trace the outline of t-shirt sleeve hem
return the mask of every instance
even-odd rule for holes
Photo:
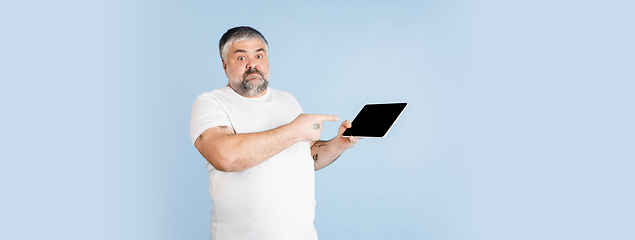
[[[198,137],[205,131],[211,128],[219,126],[231,126],[231,124],[228,124],[216,122],[217,123],[211,123],[207,124],[200,128],[195,130],[190,134],[193,146],[194,144],[195,146],[195,142]]]

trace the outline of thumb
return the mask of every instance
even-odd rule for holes
[[[340,126],[340,128],[338,130],[338,136],[342,136],[346,129],[351,128],[352,126],[352,124],[350,120],[345,120]]]

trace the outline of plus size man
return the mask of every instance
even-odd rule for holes
[[[290,93],[268,87],[269,78],[268,43],[261,33],[250,27],[237,27],[228,30],[222,37],[219,44],[222,65],[228,79],[227,86],[199,95],[193,105],[190,126],[191,141],[205,159],[209,176],[209,190],[212,203],[210,233],[212,239],[294,239],[318,239],[313,222],[315,216],[314,171],[325,167],[334,161],[347,149],[351,148],[360,139],[353,137],[342,137],[343,131],[352,126],[348,120],[341,124],[337,136],[328,141],[320,141],[323,121],[338,121],[338,117],[321,114],[304,114],[299,104]]]

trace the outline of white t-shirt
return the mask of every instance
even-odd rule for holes
[[[315,205],[314,162],[310,154],[309,142],[298,142],[259,165],[240,172],[223,172],[217,170],[206,161],[209,177],[209,189],[212,202],[210,234],[212,239],[220,240],[233,239],[261,239],[292,240],[317,239],[317,235],[313,222],[315,214]],[[238,94],[229,87],[219,89],[199,95],[193,105],[190,126],[190,135],[193,144],[201,133],[210,128],[223,125],[230,126],[238,133],[260,132],[272,129],[291,122],[303,111],[294,97],[289,93],[271,88],[268,88],[264,96],[256,98],[247,98]]]

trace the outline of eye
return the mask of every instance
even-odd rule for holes
[[[243,61],[241,60],[245,60],[245,57],[241,56],[237,58],[239,59],[237,60]]]
[[[264,55],[260,54],[258,55],[257,56],[258,60],[259,59],[263,58],[263,56]]]

